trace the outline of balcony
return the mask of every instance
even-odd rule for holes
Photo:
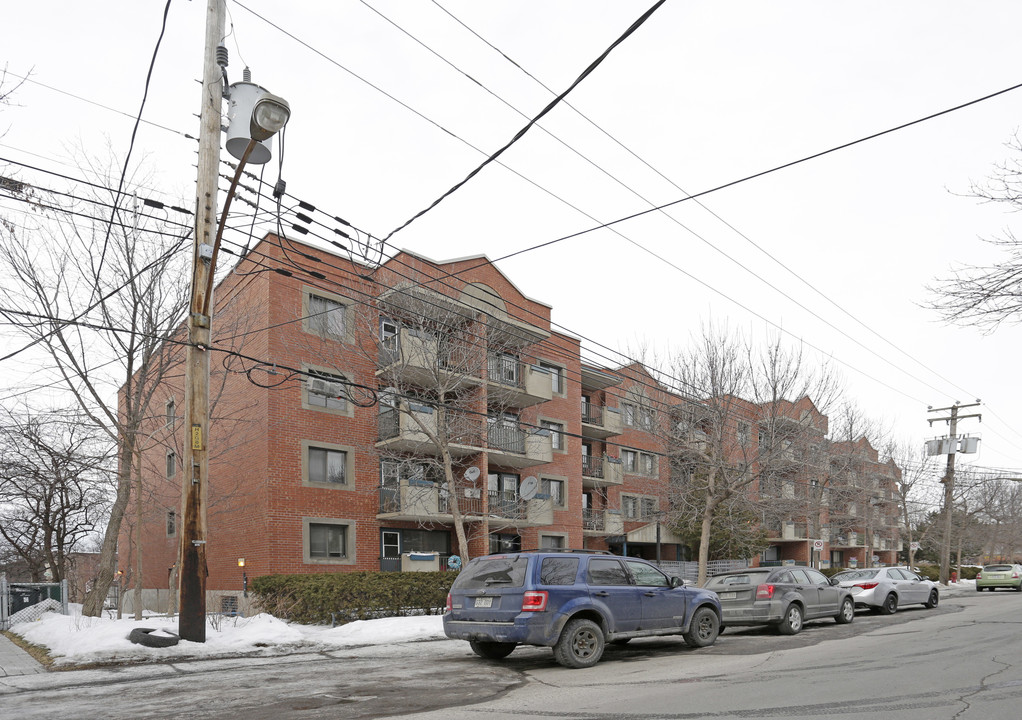
[[[488,456],[490,464],[501,467],[521,469],[552,462],[553,458],[552,437],[547,430],[533,430],[527,431],[517,424],[505,422],[491,422],[488,427]]]
[[[477,454],[483,451],[481,439],[481,424],[477,418],[448,411],[444,415],[447,425],[438,429],[437,424],[438,414],[435,408],[403,400],[396,406],[382,406],[378,418],[379,441],[375,444],[377,448],[394,452],[435,455],[440,452],[440,448],[430,437],[431,432],[445,445],[453,457],[462,457]]]
[[[540,495],[528,500],[523,500],[516,492],[489,490],[488,495],[488,514],[490,518],[505,519],[512,522],[516,527],[551,525],[553,521],[553,505],[551,500],[548,496]]]
[[[849,532],[840,534],[831,538],[831,546],[835,548],[848,548],[863,547],[857,532]]]
[[[583,536],[595,536],[622,535],[624,531],[623,521],[619,511],[588,508],[583,508]]]
[[[453,523],[448,493],[435,483],[421,480],[410,479],[401,481],[397,487],[385,486],[380,488],[380,505],[378,519],[403,520],[416,522],[431,521]],[[483,516],[483,504],[480,490],[464,489],[458,503],[460,513],[464,516],[479,519]]]
[[[621,485],[623,481],[623,466],[618,459],[601,456],[582,455],[582,475],[583,487],[596,488]]]
[[[409,387],[439,387],[451,392],[463,386],[476,386],[480,384],[478,361],[472,358],[474,350],[470,348],[457,348],[441,341],[429,333],[411,328],[401,328],[398,333],[381,342],[378,354],[379,368],[375,374],[388,382]]]
[[[552,378],[549,372],[526,363],[513,356],[490,354],[488,358],[487,380],[488,384],[488,394],[492,400],[517,408],[528,407],[551,400],[553,396],[552,387]]]
[[[583,401],[581,406],[582,422],[582,434],[587,437],[602,439],[621,434],[623,425],[620,412],[615,408],[606,407]]]

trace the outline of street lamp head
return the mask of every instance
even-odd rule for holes
[[[288,104],[284,99],[266,92],[262,97],[257,100],[251,114],[250,128],[251,138],[261,142],[267,140],[284,128],[290,117],[290,109]]]
[[[238,558],[237,563],[239,567],[245,567],[246,561],[245,563],[245,558]]]

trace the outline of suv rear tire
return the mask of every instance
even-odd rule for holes
[[[719,620],[715,612],[707,607],[701,607],[694,613],[688,631],[683,634],[683,638],[689,647],[705,647],[713,644],[719,633]]]
[[[474,640],[469,640],[470,646],[473,652],[477,655],[484,658],[496,660],[502,659],[508,656],[516,648],[516,643]]]
[[[605,648],[605,642],[603,632],[595,622],[582,618],[576,618],[568,622],[564,628],[553,650],[556,661],[563,666],[575,669],[591,667],[599,661]]]

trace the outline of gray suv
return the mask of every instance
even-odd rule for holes
[[[722,609],[715,593],[685,584],[680,578],[669,576],[647,561],[594,551],[558,551],[542,550],[483,556],[470,561],[456,579],[449,594],[443,622],[447,637],[468,640],[477,656],[498,660],[510,654],[518,644],[552,647],[556,661],[569,668],[586,668],[599,661],[607,642],[622,644],[636,637],[680,634],[690,647],[710,646],[717,638]]]

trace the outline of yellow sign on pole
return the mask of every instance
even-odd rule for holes
[[[202,437],[202,430],[201,425],[196,424],[191,427],[191,450],[203,450]]]

